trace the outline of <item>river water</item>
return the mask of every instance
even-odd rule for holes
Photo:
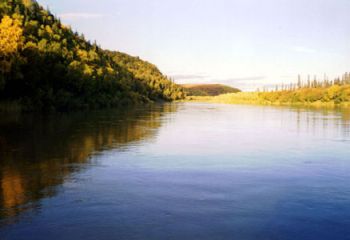
[[[22,114],[0,114],[0,239],[13,240],[72,239],[156,239],[241,239],[291,239],[295,240],[350,239],[350,110],[339,110],[189,103],[176,103],[136,108],[122,111],[113,110],[81,113],[40,115]]]

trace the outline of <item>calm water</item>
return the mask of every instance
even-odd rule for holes
[[[0,115],[0,239],[32,240],[53,239],[148,239],[241,239],[291,239],[295,240],[350,239],[350,111],[321,110],[189,103],[156,106],[133,110],[51,115],[47,116],[15,115]]]

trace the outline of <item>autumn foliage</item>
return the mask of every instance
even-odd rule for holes
[[[41,7],[37,2],[29,0],[4,0],[0,4],[0,101],[17,101],[28,110],[40,109],[49,110],[68,110],[113,107],[162,100],[169,101],[184,98],[185,94],[182,88],[174,83],[159,71],[157,67],[136,57],[132,57],[122,53],[104,50],[96,43],[92,43],[63,23],[50,12]]]

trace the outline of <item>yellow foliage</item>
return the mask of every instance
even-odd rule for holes
[[[13,58],[15,56],[22,45],[23,40],[22,37],[23,29],[22,31],[21,23],[18,19],[9,17],[10,16],[4,16],[1,21],[0,26],[0,71],[4,73],[9,72],[11,69]]]
[[[83,68],[83,74],[87,76],[91,76],[92,75],[94,71],[93,70],[89,65],[85,64],[83,66],[84,70]]]
[[[23,31],[21,26],[21,22],[8,16],[4,16],[0,24],[0,56],[3,57],[9,56],[17,52],[20,47],[22,44],[22,35]]]
[[[217,103],[236,104],[258,104],[281,105],[302,105],[323,106],[332,107],[340,105],[343,106],[348,106],[350,99],[350,85],[345,85],[341,86],[337,85],[332,86],[327,88],[304,88],[291,91],[263,92],[245,92],[225,94],[213,97],[204,97],[192,96],[187,99],[191,101],[213,102]]]
[[[99,77],[103,76],[103,68],[101,67],[100,66],[97,70],[97,74]]]
[[[53,31],[49,25],[46,25],[45,28],[46,32],[50,35],[53,35]]]
[[[94,61],[98,59],[98,54],[94,51],[90,50],[88,53],[89,62],[90,61]]]
[[[88,52],[84,50],[78,49],[77,54],[77,55],[81,61],[87,61],[88,59]]]
[[[330,87],[327,90],[327,97],[330,99],[334,99],[334,98],[340,90],[341,87],[338,85],[334,85]]]
[[[30,7],[32,4],[32,0],[23,0],[23,4],[27,7]]]
[[[115,70],[111,67],[106,67],[106,72],[107,70],[108,74],[115,74]]]

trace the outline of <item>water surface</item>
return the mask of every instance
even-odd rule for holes
[[[43,116],[23,114],[14,115],[4,114],[0,116],[0,239],[30,240],[51,239],[263,239],[350,239],[350,111],[340,110],[288,108],[192,103],[160,105],[122,111],[107,111]]]

